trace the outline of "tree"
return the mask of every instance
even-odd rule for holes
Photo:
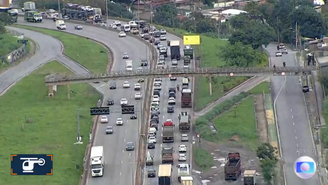
[[[5,24],[4,23],[0,21],[0,34],[4,34],[6,31]]]
[[[274,169],[276,165],[277,161],[276,160],[266,159],[261,161],[261,165],[260,165],[261,167],[264,180],[269,184],[271,184],[272,178],[273,175],[274,177]]]
[[[261,22],[257,20],[250,20],[240,23],[244,26],[239,27],[236,31],[232,33],[231,37],[229,38],[229,42],[232,44],[239,42],[243,43],[245,45],[250,45],[254,48],[252,49],[257,49],[263,45],[267,46],[267,45],[275,39],[276,35],[274,29],[268,25]],[[236,20],[232,23],[237,23],[235,22],[240,20]]]
[[[117,17],[118,16],[124,18],[131,19],[133,18],[133,14],[129,11],[127,9],[125,4],[121,3],[108,3],[108,14],[109,16],[113,16]]]
[[[275,153],[276,149],[268,143],[264,143],[258,147],[257,151],[257,155],[260,159],[264,159],[264,160],[268,159],[273,160],[277,160],[275,156]]]
[[[212,19],[206,17],[202,14],[199,12],[194,12],[190,14],[190,16],[182,21],[181,28],[185,29],[188,31],[198,33],[215,33],[216,31],[216,22]]]
[[[255,50],[249,45],[244,45],[239,42],[235,43],[221,48],[221,54],[222,58],[226,60],[228,66],[245,67],[255,66],[265,61],[267,61],[267,57],[262,53],[259,51]]]
[[[4,12],[0,12],[0,21],[6,25],[12,24],[12,19],[9,13]]]
[[[179,27],[179,21],[177,18],[177,10],[175,6],[171,5],[163,5],[157,8],[155,14],[153,18],[154,22],[161,25],[171,27]]]

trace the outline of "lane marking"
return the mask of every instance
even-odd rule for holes
[[[123,163],[123,161],[120,162]]]
[[[123,154],[125,151],[126,150],[122,150]]]
[[[291,117],[293,118],[293,114]]]
[[[294,127],[295,125],[295,123],[293,122]]]
[[[124,142],[126,142],[126,139],[124,139]]]
[[[292,109],[289,110],[292,112]]]
[[[296,130],[293,131],[296,133]]]
[[[297,147],[300,145],[296,144]]]
[[[297,139],[297,136],[295,136],[295,139]]]
[[[120,173],[120,177],[122,175],[121,171]]]

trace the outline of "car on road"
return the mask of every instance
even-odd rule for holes
[[[116,89],[116,84],[117,83],[113,82],[111,84],[110,82],[109,89]]]
[[[178,65],[178,61],[175,59],[174,59],[171,61],[172,65],[173,66],[177,66]]]
[[[176,103],[176,101],[174,97],[170,97],[168,101],[168,105],[175,105]]]
[[[135,83],[134,88],[135,91],[139,91],[141,88],[141,84],[139,83]]]
[[[117,29],[117,25],[113,24],[111,24],[111,28],[116,29]]]
[[[189,65],[185,65],[184,64],[183,69],[189,69]]]
[[[126,37],[126,33],[122,31],[120,32],[119,33],[119,37]]]
[[[144,66],[148,66],[148,62],[147,59],[143,59],[142,58],[141,63],[142,68]]]
[[[131,114],[130,119],[133,120],[137,119],[137,116],[136,115],[132,115]]]
[[[166,30],[165,29],[161,29],[160,32],[160,34],[163,34],[161,35],[166,34]]]
[[[110,98],[108,98],[107,101],[107,105],[114,105],[114,99]]]
[[[187,152],[187,146],[185,145],[179,145],[178,149],[179,153],[183,153]]]
[[[117,118],[116,123],[116,125],[121,126],[124,124],[123,121],[123,119],[121,118]]]
[[[113,127],[111,126],[107,126],[106,129],[106,134],[113,134]]]
[[[158,101],[160,101],[160,97],[157,95],[153,95],[152,101],[160,102]]]
[[[169,93],[173,92],[176,93],[176,88],[174,87],[170,87],[168,91]]]
[[[165,41],[166,40],[166,36],[165,35],[161,35],[160,38],[161,41]]]
[[[181,142],[188,142],[189,140],[188,134],[182,134],[181,137]]]
[[[170,79],[170,81],[176,81],[177,79],[177,77],[171,76]]]
[[[187,157],[186,154],[182,153],[180,153],[178,159],[179,162],[183,162],[187,161]]]
[[[122,105],[127,105],[128,104],[128,100],[125,98],[121,98],[120,103]]]
[[[140,78],[136,81],[139,83],[141,83],[145,81],[145,79],[141,78]]]
[[[117,26],[121,26],[121,22],[116,20],[116,21],[113,22],[113,24],[115,24]]]
[[[176,98],[176,93],[174,92],[169,92],[169,98],[172,97]]]
[[[279,51],[275,53],[275,56],[278,57],[282,57],[282,52]]]
[[[156,177],[156,170],[152,168],[148,168],[147,170],[147,174],[148,178],[152,178]]]
[[[135,95],[135,100],[139,100],[142,99],[142,95],[141,92],[136,92]]]
[[[167,106],[167,113],[174,113],[174,107],[173,106],[169,106],[168,108]]]
[[[76,30],[82,30],[84,28],[80,25],[75,25],[74,28]]]
[[[106,116],[101,116],[101,123],[108,123],[108,117]]]
[[[144,34],[144,37],[142,37],[146,40],[150,40],[151,38],[152,37],[148,34]]]
[[[156,90],[161,90],[162,88],[161,83],[157,83],[155,82],[153,87],[155,91]]]
[[[155,136],[151,136],[148,138],[148,142],[157,143],[157,140]]]
[[[158,50],[163,47],[166,47],[161,43],[160,42],[157,46],[157,48]]]
[[[288,54],[288,50],[285,48],[283,49],[281,49],[282,54]]]
[[[123,88],[130,88],[130,83],[128,81],[124,81],[123,86]]]
[[[129,59],[129,57],[128,53],[124,53],[123,55],[123,59]]]
[[[148,142],[147,147],[149,149],[155,149],[156,146],[155,143],[151,142]]]
[[[134,149],[135,147],[133,142],[127,142],[126,145],[126,151],[134,151]]]
[[[154,45],[156,45],[156,46],[161,43],[159,40],[155,40]]]
[[[164,55],[160,55],[159,58],[159,60],[164,60],[165,62],[165,56]]]

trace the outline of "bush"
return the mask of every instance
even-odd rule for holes
[[[194,158],[196,165],[204,170],[207,170],[211,168],[214,164],[213,156],[208,152],[204,149],[195,147],[194,150]]]
[[[207,139],[205,140],[213,141],[217,139],[217,134],[213,132],[212,131],[209,126],[209,123],[222,113],[227,111],[228,110],[237,103],[241,101],[241,100],[245,98],[249,95],[247,92],[243,92],[238,95],[237,95],[226,101],[220,104],[215,107],[210,111],[203,116],[200,117],[196,120],[195,125],[196,132],[200,134],[202,138]]]

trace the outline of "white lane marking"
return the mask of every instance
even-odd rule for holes
[[[101,85],[100,84],[99,88],[105,86],[107,84],[105,83]]]
[[[297,139],[297,136],[295,136],[295,139]]]
[[[292,109],[289,110],[292,112]]]
[[[124,142],[126,142],[126,139],[124,139]]]
[[[295,125],[294,121],[293,124],[294,125]]]
[[[131,157],[131,153],[129,153],[130,158]]]
[[[296,132],[296,130],[293,131]]]
[[[127,133],[127,130],[125,130],[125,133]]]
[[[296,144],[297,147],[300,145]]]
[[[165,118],[164,114],[163,116],[163,120]]]
[[[122,150],[123,154],[125,151],[126,150]]]
[[[123,160],[120,162],[123,163]]]
[[[120,173],[120,177],[122,175],[121,171]]]
[[[294,117],[292,116],[291,116],[292,118]]]

